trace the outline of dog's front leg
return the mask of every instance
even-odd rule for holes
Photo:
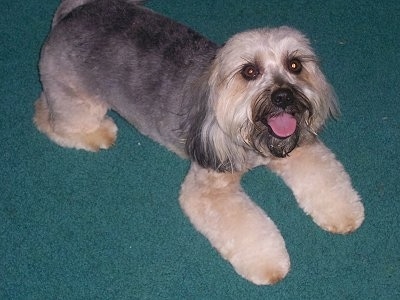
[[[290,262],[283,238],[272,220],[258,207],[250,199],[241,189],[240,180],[242,174],[220,173],[202,168],[193,162],[191,168],[182,186],[180,198],[181,206],[197,230],[206,236],[214,247],[220,252],[223,257],[229,261],[240,275],[256,284],[273,284],[285,277],[290,267]]]
[[[286,183],[292,190],[300,206],[306,213],[311,215],[313,219],[320,227],[331,232],[338,233],[346,233],[354,231],[362,224],[364,217],[364,209],[359,196],[352,186],[350,178],[339,161],[337,161],[333,153],[325,146],[320,141],[314,144],[300,147],[293,151],[288,157],[272,161],[268,166],[282,177]]]

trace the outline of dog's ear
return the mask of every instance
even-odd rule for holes
[[[229,172],[233,171],[233,167],[228,158],[216,148],[215,138],[220,135],[218,125],[210,104],[210,88],[206,79],[199,81],[195,88],[191,89],[187,99],[190,99],[187,107],[186,120],[183,126],[183,130],[185,137],[185,149],[187,154],[191,160],[197,162],[201,167],[212,169],[221,172]]]
[[[320,130],[324,125],[326,121],[329,117],[336,119],[340,116],[340,110],[338,100],[335,92],[333,88],[326,79],[318,64],[313,73],[312,79],[313,77],[312,85],[316,92],[314,93],[315,97],[313,104],[313,119],[311,125],[312,129],[316,132]]]

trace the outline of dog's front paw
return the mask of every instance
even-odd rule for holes
[[[290,261],[289,256],[284,246],[285,245],[278,245],[274,248],[269,247],[261,248],[263,244],[260,240],[258,244],[255,248],[251,247],[234,254],[228,258],[238,274],[257,285],[269,285],[277,283],[286,276],[290,269]]]
[[[290,262],[283,237],[273,222],[244,192],[240,186],[241,174],[233,173],[222,173],[202,168],[194,163],[191,168],[182,186],[181,193],[179,200],[182,208],[194,226],[209,239],[210,243],[220,252],[222,256],[232,264],[237,273],[246,279],[258,285],[273,284],[284,278],[290,269]]]
[[[329,202],[329,206],[318,209],[313,207],[312,215],[315,222],[322,228],[330,232],[335,233],[344,234],[349,233],[354,231],[361,226],[364,219],[364,207],[360,200],[360,197],[352,190],[348,198],[333,199]]]
[[[287,184],[292,190],[301,208],[313,218],[314,222],[324,229],[331,232],[345,234],[353,231],[360,227],[364,219],[364,208],[359,196],[352,186],[350,178],[344,169],[343,165],[336,159],[333,153],[320,142],[315,142],[317,143],[296,149],[291,156],[282,160],[278,160],[271,162],[270,167],[284,179]]]

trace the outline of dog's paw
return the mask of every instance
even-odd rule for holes
[[[252,214],[254,223],[248,222],[246,223],[242,222],[240,228],[237,228],[233,238],[227,240],[225,245],[218,245],[222,255],[235,267],[236,272],[246,279],[258,285],[269,285],[277,283],[285,277],[290,269],[290,259],[285,244],[284,239],[275,225],[269,218],[263,220],[258,219],[261,215]]]
[[[44,98],[40,98],[35,104],[35,115],[33,120],[39,131],[43,132],[52,140],[60,146],[70,148],[83,149],[87,151],[96,152],[102,149],[108,149],[115,143],[118,129],[112,119],[106,116],[99,119],[95,118],[96,122],[91,122],[94,128],[89,130],[82,125],[81,129],[78,123],[73,124],[78,128],[73,128],[73,126],[55,126],[57,123],[55,119],[51,124],[50,119],[51,112]]]
[[[343,234],[352,232],[361,226],[364,219],[364,208],[359,196],[352,186],[350,178],[344,169],[343,165],[337,160],[332,152],[320,142],[314,144],[297,148],[290,157],[272,162],[269,166],[281,176],[292,190],[297,201],[302,209],[313,218],[314,222],[322,228],[330,232]]]
[[[117,127],[114,123],[112,119],[106,118],[102,120],[98,128],[92,131],[88,132],[77,132],[71,133],[67,132],[57,133],[53,131],[48,134],[49,137],[58,144],[64,147],[72,148],[81,149],[92,152],[96,152],[102,149],[108,149],[115,143],[117,135]]]
[[[196,164],[192,164],[191,168],[183,183],[179,200],[182,208],[196,229],[206,236],[214,248],[231,264],[238,274],[255,284],[264,285],[276,283],[285,277],[290,268],[290,261],[283,237],[274,223],[261,208],[256,205],[244,192],[240,186],[241,173],[222,173],[205,169]]]
[[[354,231],[360,227],[364,219],[364,207],[360,200],[359,196],[354,192],[352,196],[353,197],[331,200],[333,201],[329,201],[329,206],[318,209],[314,209],[313,214],[312,212],[313,219],[320,227],[328,231],[333,233],[344,234],[350,233]]]
[[[86,150],[95,152],[101,149],[108,149],[114,144],[116,140],[117,128],[113,121],[109,118],[105,118],[101,123],[99,127],[94,131],[89,133],[83,134],[79,138],[81,142],[81,147]]]
[[[238,274],[257,285],[270,285],[275,284],[280,281],[286,276],[290,269],[290,261],[288,253],[284,247],[277,247],[280,249],[272,249],[265,248],[258,251],[254,249],[249,249],[245,252],[237,253],[232,257],[231,256],[230,261]]]

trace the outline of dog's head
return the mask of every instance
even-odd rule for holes
[[[197,120],[196,128],[190,129],[186,145],[187,151],[192,158],[203,166],[223,171],[239,170],[251,166],[246,160],[252,151],[265,157],[285,157],[298,145],[313,141],[328,117],[337,113],[338,109],[334,94],[319,67],[317,59],[307,40],[300,32],[288,27],[279,28],[253,30],[235,35],[219,50],[207,75],[198,89],[199,101],[195,114],[190,115]]]

